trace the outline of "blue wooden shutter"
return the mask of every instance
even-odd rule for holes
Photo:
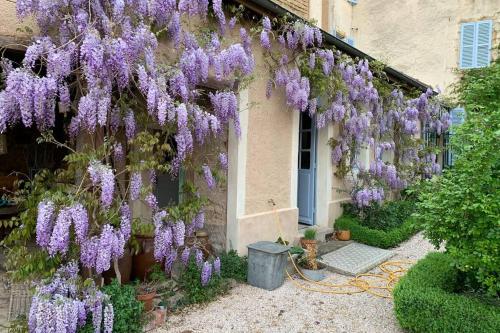
[[[475,60],[476,46],[475,40],[476,32],[475,34],[476,27],[476,23],[464,23],[461,27],[460,55],[460,68],[473,68],[475,64]]]
[[[477,22],[476,33],[476,67],[484,67],[490,65],[490,55],[491,43],[492,35],[491,37],[492,27],[492,21],[490,20],[483,21]]]

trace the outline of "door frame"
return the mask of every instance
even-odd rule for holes
[[[305,150],[302,147],[302,135],[303,131],[302,127],[303,117],[309,117],[311,121],[311,126],[310,130],[311,136],[310,161],[312,176],[312,181],[311,185],[312,191],[312,201],[310,205],[312,210],[312,216],[310,221],[301,219],[300,208],[298,214],[298,223],[302,224],[311,225],[311,226],[316,224],[317,189],[317,169],[318,163],[317,159],[318,137],[318,130],[315,125],[315,116],[310,117],[309,114],[304,112],[299,114],[298,139],[298,152],[296,157],[297,173],[297,207],[299,207],[300,195],[299,197],[300,188],[299,184],[300,180],[301,152]],[[305,149],[306,152],[308,149]]]

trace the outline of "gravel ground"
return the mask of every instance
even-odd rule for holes
[[[273,332],[385,332],[402,332],[393,313],[393,303],[391,299],[377,297],[367,293],[348,295],[334,295],[308,291],[300,289],[287,279],[283,286],[273,291],[268,291],[242,284],[232,289],[229,294],[213,302],[206,305],[188,307],[181,312],[169,317],[163,329],[156,330],[157,333],[170,332]],[[407,259],[419,259],[435,249],[418,233],[412,238],[393,250],[396,255],[390,260]],[[348,281],[349,277],[332,273],[327,282],[340,283]],[[381,270],[375,269],[371,273],[377,273]]]

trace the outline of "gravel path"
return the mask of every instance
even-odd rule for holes
[[[385,333],[394,332],[402,332],[393,314],[393,304],[391,299],[377,297],[367,293],[348,295],[335,295],[312,292],[300,289],[287,279],[283,286],[273,291],[268,291],[242,284],[232,289],[229,294],[213,302],[206,305],[188,307],[180,313],[170,316],[163,329],[156,330],[157,333],[172,332],[273,332],[381,332]],[[390,260],[407,259],[419,259],[435,249],[418,233],[412,238],[393,250],[397,254]],[[328,282],[339,283],[346,282],[350,278],[336,274],[331,274]],[[380,272],[374,268],[373,273]]]

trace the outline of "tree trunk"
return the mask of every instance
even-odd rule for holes
[[[114,269],[116,275],[116,279],[121,286],[121,274],[119,268],[118,259],[113,259],[113,263]]]

